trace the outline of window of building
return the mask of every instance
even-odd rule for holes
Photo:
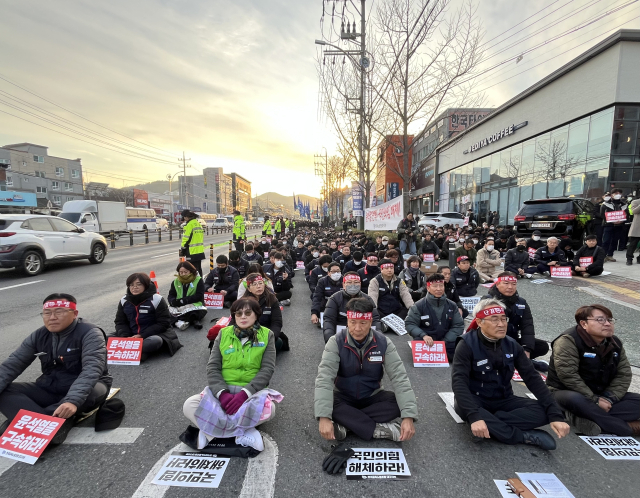
[[[569,133],[567,145],[567,160],[575,162],[578,170],[580,171],[584,171],[584,162],[586,161],[590,118],[588,117],[570,124],[569,129]]]
[[[60,167],[56,167],[55,170],[55,172],[56,176],[61,177],[65,176],[64,175],[64,169]]]
[[[65,190],[68,191],[73,191],[73,184],[69,182],[65,182]]]
[[[587,156],[586,171],[593,171],[609,167],[609,156],[611,148],[613,119],[614,110],[611,108],[591,116]]]
[[[22,179],[23,184],[24,183],[28,183],[28,178],[24,177]]]
[[[45,172],[43,171],[35,171],[35,175],[36,177],[45,178]]]
[[[636,146],[636,140],[638,132],[638,123],[629,121],[614,121],[612,148],[612,154],[619,154],[623,155],[628,154],[634,154]]]
[[[6,165],[10,164],[10,159],[0,159],[0,164],[4,164]]]
[[[53,204],[60,205],[61,203],[61,196],[57,195],[54,195],[52,199]],[[57,220],[52,220],[55,221]]]
[[[6,179],[6,186],[11,187],[13,186],[13,181],[11,176],[7,176]]]
[[[46,187],[38,186],[36,188],[36,192],[39,193],[45,193],[47,192],[47,188]]]
[[[74,197],[68,196],[66,197],[66,201],[70,201],[74,200]]]
[[[634,106],[618,106],[615,111],[615,120],[627,120],[636,121],[640,120],[640,107]]]
[[[51,186],[52,190],[59,190],[59,182],[55,181],[53,181]]]
[[[80,176],[80,171],[75,169],[72,169],[71,172],[71,177],[74,178],[79,178]]]
[[[44,163],[44,156],[34,155],[33,158],[34,162],[40,163]]]

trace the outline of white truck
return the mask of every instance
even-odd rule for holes
[[[67,202],[62,206],[62,211],[58,216],[67,220],[84,229],[89,232],[98,232],[102,234],[109,234],[112,230],[116,232],[116,238],[119,238],[119,232],[123,232],[127,231],[127,215],[125,203],[121,202],[100,201],[88,200],[76,200]]]

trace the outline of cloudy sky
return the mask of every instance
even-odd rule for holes
[[[0,98],[0,144],[30,142],[49,146],[50,155],[82,159],[86,181],[103,181],[119,187],[163,178],[178,171],[178,157],[184,149],[195,174],[204,167],[214,166],[237,172],[252,181],[254,194],[269,191],[317,195],[321,186],[313,174],[313,154],[325,146],[332,152],[336,141],[328,123],[318,119],[318,85],[315,67],[316,48],[313,40],[319,37],[323,0],[146,0],[97,2],[93,0],[0,0]],[[496,107],[619,28],[640,28],[640,3],[623,0],[477,0],[478,14],[485,28],[486,68],[564,33],[568,34],[525,55],[520,63],[511,62],[478,78],[478,87],[486,93],[486,106]],[[590,19],[596,21],[580,31],[568,32]],[[385,0],[367,0],[370,9]],[[141,154],[155,162],[126,154]]]

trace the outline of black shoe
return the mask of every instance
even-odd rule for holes
[[[554,438],[548,433],[542,430],[535,429],[528,431],[523,431],[524,441],[525,444],[533,445],[538,446],[542,449],[547,450],[552,450],[556,449],[556,443]]]
[[[201,321],[199,320],[195,320],[192,324],[195,329],[199,330],[203,328],[203,325]]]
[[[549,364],[547,362],[539,360],[531,360],[531,362],[536,370],[540,372],[548,372],[549,368]]]
[[[75,424],[75,415],[66,420],[58,431],[52,439],[50,443],[52,445],[60,445],[65,441],[68,434]]]
[[[633,260],[631,259],[627,259],[626,264],[628,266],[632,266],[633,264]]]

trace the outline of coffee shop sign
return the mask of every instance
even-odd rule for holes
[[[507,136],[511,135],[518,129],[527,125],[529,123],[526,121],[522,123],[517,125],[512,125],[501,130],[479,141],[472,145],[469,149],[464,151],[465,154],[471,152],[473,152],[479,149],[495,142]]]

